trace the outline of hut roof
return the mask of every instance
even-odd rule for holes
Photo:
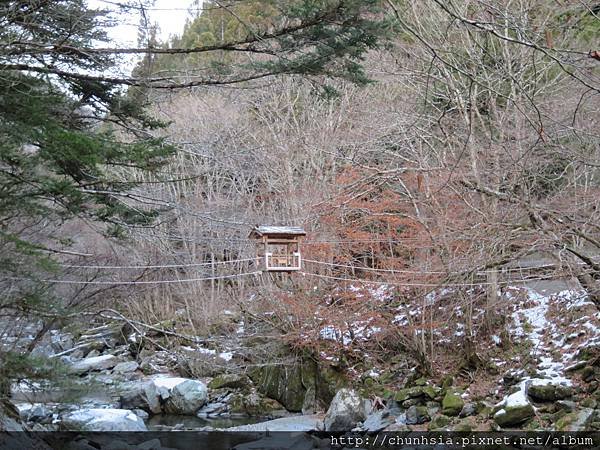
[[[268,226],[262,225],[254,228],[250,234],[251,237],[274,236],[305,236],[306,234],[303,228],[294,226]]]

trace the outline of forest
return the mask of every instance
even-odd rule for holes
[[[600,3],[595,0],[220,0],[190,1],[187,22],[164,41],[145,13],[156,8],[153,1],[86,1],[11,0],[0,3],[0,431],[288,431],[361,433],[423,431],[600,431]],[[112,42],[107,31],[127,18],[139,18],[138,44],[129,48]],[[292,244],[266,246],[265,228],[299,231]],[[317,448],[314,437],[289,448]],[[270,257],[287,267],[267,271]],[[122,62],[135,57],[133,71]]]

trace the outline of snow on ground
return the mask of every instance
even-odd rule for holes
[[[375,334],[381,332],[381,328],[379,327],[370,325],[371,319],[367,320],[361,320],[352,322],[347,324],[347,330],[342,330],[334,325],[327,325],[320,330],[319,334],[322,339],[341,342],[345,347],[355,340],[367,340]]]
[[[208,355],[213,355],[218,357],[226,361],[230,361],[233,357],[234,353],[230,351],[222,352],[217,352],[216,350],[203,347],[195,347],[197,348],[186,346],[182,346],[181,348],[188,351],[197,352]]]
[[[526,380],[520,383],[518,391],[507,396],[500,402],[495,406],[497,407],[508,408],[526,406],[529,402],[526,395]],[[503,410],[499,410],[496,414],[501,414]]]
[[[430,305],[432,305],[437,302],[442,298],[447,295],[452,293],[454,290],[451,288],[441,288],[433,291],[425,295],[425,304],[429,306]]]
[[[517,340],[529,340],[533,346],[532,355],[537,358],[536,378],[527,377],[521,381],[519,391],[506,397],[496,406],[507,407],[512,402],[516,404],[527,400],[526,393],[528,386],[553,384],[570,386],[573,382],[565,376],[565,368],[572,363],[580,349],[595,342],[600,342],[600,328],[598,324],[599,313],[594,314],[593,319],[587,314],[573,321],[564,311],[576,312],[581,310],[584,315],[587,306],[593,305],[580,290],[565,290],[548,296],[530,288],[510,288],[504,294],[505,298],[511,301],[513,310],[512,317],[514,324],[510,332]],[[582,342],[576,343],[584,336],[588,337]]]

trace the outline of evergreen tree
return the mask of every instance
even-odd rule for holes
[[[85,1],[58,1],[33,0],[1,2],[0,9],[0,278],[2,293],[0,300],[0,318],[25,317],[27,322],[41,320],[45,332],[62,317],[74,312],[44,279],[62,276],[52,256],[69,241],[69,236],[61,232],[60,225],[75,217],[106,224],[105,232],[116,234],[127,224],[147,224],[153,220],[155,211],[131,207],[118,196],[131,188],[131,184],[117,182],[112,173],[115,168],[125,166],[151,170],[159,166],[173,150],[160,140],[152,138],[148,132],[162,124],[144,115],[143,105],[127,99],[118,85],[105,81],[89,80],[83,75],[110,71],[115,65],[114,57],[88,54],[80,49],[106,40],[105,12],[88,8]],[[25,368],[41,367],[26,356],[0,350],[0,382],[6,394],[7,380],[18,376],[34,376]],[[124,133],[124,129],[136,131]]]

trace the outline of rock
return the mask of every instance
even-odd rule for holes
[[[430,421],[430,417],[427,408],[423,406],[411,406],[406,412],[406,425],[412,425],[421,424]]]
[[[22,418],[27,421],[32,422],[47,423],[51,423],[52,419],[52,412],[44,404],[40,403],[25,403],[16,405]]]
[[[395,422],[394,418],[390,415],[390,411],[386,409],[372,413],[368,416],[364,422],[363,427],[366,431],[371,432],[376,432],[381,430],[387,427]]]
[[[409,399],[421,398],[426,399],[433,399],[440,393],[440,389],[433,386],[428,385],[424,386],[418,386],[407,388],[397,391],[394,395],[394,401],[401,403]]]
[[[532,380],[532,382],[529,386],[527,393],[533,400],[541,402],[552,402],[572,396],[573,392],[571,387],[559,384],[553,384],[548,380]]]
[[[141,356],[140,369],[147,375],[166,373],[170,372],[178,366],[178,359],[170,353],[163,351],[154,352],[154,351],[148,354],[142,354]]]
[[[164,412],[171,414],[193,415],[206,403],[208,396],[206,385],[200,381],[188,379],[173,386],[169,391],[169,396],[163,406]]]
[[[132,412],[138,416],[141,419],[145,421],[146,420],[149,418],[149,414],[145,411],[141,409],[133,409]]]
[[[0,400],[0,448],[5,449],[49,450],[51,450],[50,446],[34,433],[28,433],[24,431],[28,431],[21,422],[17,408],[7,400]],[[40,426],[39,424],[35,424],[36,431]]]
[[[536,414],[533,407],[529,402],[525,394],[525,385],[520,390],[508,396],[496,406],[496,408],[500,407],[502,409],[497,410],[493,417],[495,422],[501,427],[505,427],[519,425],[528,420]]]
[[[83,359],[76,362],[71,366],[71,372],[78,374],[83,374],[92,371],[99,371],[113,368],[118,364],[118,360],[115,356],[111,355],[102,355]]]
[[[505,386],[511,386],[516,384],[522,380],[523,378],[527,376],[527,375],[526,371],[522,370],[523,369],[517,370],[512,369],[506,372],[503,376],[503,382]]]
[[[314,414],[318,407],[318,401],[317,403],[315,388],[310,385],[305,394],[301,412],[302,411],[302,415],[307,415]]]
[[[408,427],[404,424],[399,423],[395,423],[382,430],[385,432],[401,432],[410,431],[409,427]]]
[[[84,334],[79,337],[78,343],[93,343],[102,344],[103,348],[113,348],[119,343],[123,344],[126,343],[126,336],[131,332],[131,328],[128,324],[116,323],[111,323],[87,330],[87,334]],[[97,349],[101,350],[103,349],[98,347]]]
[[[315,402],[322,406],[330,403],[336,391],[346,385],[346,381],[341,373],[328,366],[318,364],[310,357],[287,364],[265,365],[250,371],[249,375],[254,384],[261,393],[280,402],[288,410],[294,412],[301,412],[307,392],[313,389],[314,393],[308,394],[315,397]]]
[[[3,432],[26,431],[22,424],[20,414],[18,408],[11,403],[5,400],[0,400],[0,431]]]
[[[388,399],[386,403],[386,407],[390,410],[390,414],[394,416],[399,416],[402,412],[403,414],[403,409],[399,403],[392,399]]]
[[[588,382],[589,382],[594,379],[595,375],[595,371],[593,367],[589,366],[585,366],[581,371],[581,377],[583,381]]]
[[[136,371],[139,367],[138,363],[134,361],[126,361],[124,362],[118,363],[113,369],[114,374],[115,373],[127,373]]]
[[[72,349],[74,346],[74,341],[72,333],[57,333],[51,335],[51,341],[52,345],[57,353],[63,352]]]
[[[470,432],[475,428],[475,424],[470,420],[472,418],[464,418],[459,422],[452,427],[450,431],[461,432]],[[494,423],[492,423],[493,426],[498,426]]]
[[[428,427],[429,432],[430,431],[444,429],[447,427],[450,422],[451,418],[445,415],[436,415],[431,421]]]
[[[331,403],[324,419],[325,431],[348,431],[355,427],[357,423],[366,420],[366,415],[364,401],[356,391],[344,388],[339,390],[334,397]]]
[[[591,409],[597,408],[598,402],[593,398],[589,397],[587,398],[582,400],[580,403],[581,406],[587,408],[593,408]]]
[[[208,384],[208,388],[213,389],[230,388],[234,389],[247,387],[249,384],[249,379],[245,375],[235,374],[222,374],[212,379]]]
[[[70,413],[62,417],[60,427],[65,430],[82,431],[148,431],[142,419],[129,410],[121,409],[82,409]]]
[[[444,415],[451,416],[455,416],[459,415],[462,410],[464,406],[464,402],[458,393],[453,392],[448,390],[442,401],[442,411]]]
[[[459,415],[462,418],[470,416],[478,414],[477,413],[477,405],[474,403],[466,403],[463,407]]]
[[[215,416],[227,411],[228,407],[226,403],[220,402],[212,402],[214,403],[209,403],[205,405],[199,410],[197,411],[196,416],[202,418],[210,417]]]
[[[556,422],[555,427],[556,431],[567,431],[571,432],[576,431],[587,431],[593,421],[596,412],[590,408],[585,408],[578,411],[567,414]]]
[[[229,400],[229,412],[233,414],[239,414],[249,416],[256,416],[263,417],[272,416],[274,411],[285,411],[285,409],[278,401],[265,396],[254,390],[240,392],[233,395]]]
[[[120,400],[120,407],[126,409],[141,409],[153,414],[158,414],[162,412],[158,389],[152,380],[148,382],[140,383],[128,383],[125,391],[121,393]]]
[[[556,402],[556,406],[561,410],[569,412],[576,410],[577,406],[578,405],[574,402],[569,400],[560,400]]]

